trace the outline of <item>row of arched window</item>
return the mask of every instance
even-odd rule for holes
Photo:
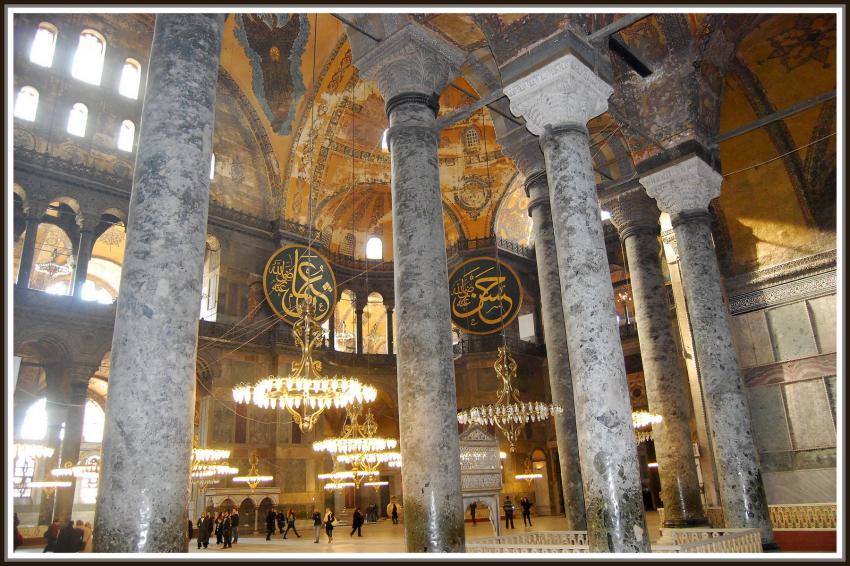
[[[81,32],[71,68],[71,76],[86,83],[100,85],[102,75],[106,45],[104,37],[95,30],[88,29]],[[30,52],[30,62],[47,68],[52,67],[58,33],[56,26],[46,22],[42,22],[36,31]],[[119,94],[128,98],[137,99],[140,85],[141,67],[138,61],[128,58],[124,63],[119,84]]]
[[[29,121],[35,121],[39,97],[38,91],[30,86],[23,86],[16,95],[14,113],[15,117]],[[69,134],[80,137],[85,137],[88,118],[88,107],[81,103],[74,103],[69,113],[66,129]],[[117,138],[117,148],[123,151],[132,152],[135,135],[135,123],[130,120],[124,120],[120,127]]]

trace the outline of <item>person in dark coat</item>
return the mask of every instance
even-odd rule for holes
[[[332,542],[334,523],[336,521],[335,516],[333,512],[330,508],[326,508],[325,516],[323,520],[328,538],[328,542],[331,543]]]
[[[214,530],[215,526],[214,518],[212,516],[211,512],[208,511],[203,519],[202,526],[203,531],[201,532],[204,534],[199,534],[199,546],[202,542],[204,548],[207,548],[212,534]]]
[[[197,546],[199,550],[202,546],[204,534],[204,524],[205,518],[203,514],[198,518],[197,523],[198,533]]]
[[[398,524],[399,515],[397,505],[394,501],[392,504],[391,517],[393,525],[394,524]]]
[[[55,552],[62,553],[69,553],[78,552],[82,549],[84,534],[82,530],[75,528],[73,521],[69,521],[67,525],[60,530],[57,539]]]
[[[285,540],[290,529],[294,531],[298,538],[302,538],[295,527],[296,515],[293,508],[290,508],[288,512],[286,517],[287,521],[287,525],[286,530],[284,533],[283,537]]]
[[[503,505],[503,509],[505,514],[506,525],[505,528],[515,528],[513,519],[514,515],[514,510],[515,508],[512,501],[510,500],[510,496],[507,496],[506,500]]]
[[[277,525],[280,534],[283,534],[284,530],[286,526],[286,516],[282,511],[278,511],[276,518]]]
[[[522,510],[523,521],[524,525],[531,526],[532,526],[530,514],[530,510],[533,505],[527,497],[523,497],[520,502]]]
[[[319,541],[322,523],[322,516],[318,509],[314,507],[313,512],[311,517],[313,521],[314,533],[314,543],[318,543]]]
[[[232,514],[231,512],[230,519],[232,528],[233,536],[233,544],[238,543],[238,530],[239,520],[238,509],[234,508]]]
[[[469,506],[470,513],[473,524],[474,525],[476,525],[476,518],[477,502],[473,501]]]
[[[44,533],[44,537],[46,540],[46,545],[43,552],[56,552],[56,547],[60,528],[58,519],[54,519],[52,523]]]
[[[190,540],[191,541],[194,535],[194,532],[193,523],[190,518],[188,521],[188,540]]]
[[[224,544],[222,548],[232,548],[232,543],[233,531],[231,519],[229,513],[225,512],[223,516],[221,526],[222,536]]]
[[[216,544],[222,544],[223,541],[222,532],[223,513],[219,513],[215,520],[215,527],[214,531],[216,536]]]
[[[364,522],[364,517],[359,507],[355,509],[352,519],[352,530],[349,536],[353,536],[355,530],[360,538],[362,535],[361,529]]]
[[[267,536],[266,540],[270,540],[271,535],[273,534],[275,529],[276,515],[274,510],[270,509],[266,517],[266,524]]]

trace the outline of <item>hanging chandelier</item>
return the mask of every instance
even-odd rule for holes
[[[661,416],[644,410],[640,410],[632,412],[632,423],[635,430],[636,438],[638,444],[652,439],[652,425],[660,423],[663,420]]]
[[[198,487],[202,494],[208,486],[216,484],[223,478],[237,474],[239,469],[231,466],[227,460],[230,456],[230,450],[203,448],[196,447],[199,441],[197,434],[193,437],[192,461],[190,468],[190,481]]]
[[[458,420],[460,424],[477,424],[482,426],[495,425],[503,434],[509,443],[510,451],[514,452],[519,434],[522,428],[526,423],[542,421],[560,414],[564,411],[559,405],[546,403],[539,401],[524,402],[520,401],[518,391],[513,387],[513,382],[516,378],[517,363],[510,355],[506,346],[499,346],[498,351],[498,356],[494,366],[497,376],[503,381],[495,404],[474,407],[458,412]]]
[[[301,348],[302,356],[298,363],[294,363],[288,377],[270,376],[252,385],[240,384],[233,388],[233,396],[236,403],[253,403],[262,408],[285,408],[304,433],[311,430],[319,416],[325,409],[347,407],[355,403],[373,402],[377,396],[377,390],[372,386],[363,384],[355,378],[337,377],[329,378],[322,375],[321,361],[313,360],[313,349],[321,344],[323,337],[323,329],[315,320],[315,299],[309,294],[297,304],[299,320],[293,327],[296,345]]]
[[[27,459],[35,459],[52,457],[54,453],[54,449],[48,446],[38,444],[26,443],[14,443],[14,458]]]
[[[34,267],[37,272],[47,274],[50,279],[58,276],[66,275],[71,272],[71,268],[67,262],[62,264],[58,263],[59,252],[58,248],[54,247],[49,261],[36,263]]]
[[[88,463],[83,463],[73,464],[69,461],[62,466],[51,470],[50,475],[57,478],[93,479],[97,479],[99,475],[99,459]]]
[[[260,475],[257,467],[259,460],[255,452],[251,456],[249,460],[251,466],[248,475],[244,476],[239,476],[233,477],[233,483],[246,483],[253,492],[260,483],[270,482],[274,480],[273,476],[267,475]]]
[[[324,485],[324,490],[340,490],[345,489],[351,487],[356,487],[356,484],[353,482],[329,482]]]
[[[533,472],[532,467],[532,463],[530,459],[526,459],[525,464],[525,469],[524,473],[515,475],[514,478],[517,480],[525,480],[530,484],[536,479],[540,479],[544,476],[541,473]]]

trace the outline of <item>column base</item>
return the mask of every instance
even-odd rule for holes
[[[663,528],[685,528],[704,527],[709,525],[708,519],[704,517],[699,518],[685,519],[678,519],[666,520],[662,523]]]
[[[769,553],[770,552],[781,552],[780,546],[774,541],[766,543],[762,543],[763,552]]]

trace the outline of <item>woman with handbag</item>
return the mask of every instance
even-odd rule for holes
[[[324,522],[327,536],[328,536],[328,542],[331,543],[332,542],[334,523],[336,520],[333,512],[330,508],[326,508],[326,510],[324,518]]]

